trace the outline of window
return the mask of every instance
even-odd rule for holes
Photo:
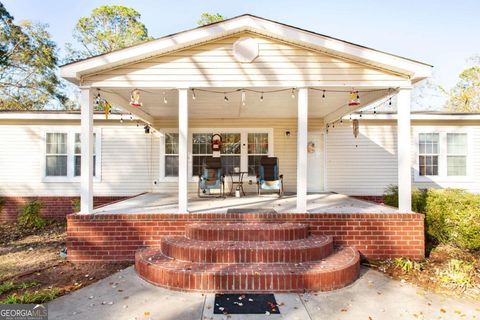
[[[467,133],[447,133],[447,176],[466,176],[467,168]]]
[[[439,152],[439,133],[419,133],[419,176],[437,176],[439,172],[438,170]]]
[[[45,133],[45,165],[44,178],[46,182],[52,181],[55,182],[64,181],[68,182],[78,181],[81,174],[81,137],[78,127],[64,127],[58,132],[56,128]],[[93,173],[94,177],[100,176],[100,168],[99,164],[101,160],[100,157],[100,130],[96,130],[93,134],[93,163],[94,161]]]
[[[179,141],[178,133],[165,133],[165,177],[178,177],[178,139]]]
[[[240,133],[227,133],[221,134],[222,140],[222,147],[221,154],[222,162],[223,174],[227,175],[233,173],[235,167],[240,168],[241,155],[241,137]]]
[[[74,157],[74,176],[77,176],[76,177],[81,175],[81,144],[80,133],[75,133]],[[93,137],[94,137],[93,144],[93,154],[94,152],[93,159],[93,176],[96,176],[96,135],[94,132]]]
[[[67,148],[67,133],[46,133],[46,176],[67,176],[67,163],[68,159]]]
[[[255,177],[258,173],[258,169],[260,164],[260,159],[264,156],[268,155],[268,133],[248,133],[248,174]]]
[[[271,147],[273,132],[272,129],[234,129],[196,129],[191,135],[191,144],[189,150],[191,154],[190,163],[191,161],[191,177],[197,177],[202,174],[205,166],[206,158],[212,157],[213,154],[211,144],[212,135],[218,133],[222,138],[221,157],[223,174],[228,175],[234,172],[234,168],[238,168],[242,171],[248,171],[250,176],[255,176],[257,172],[261,157],[267,156],[272,152]],[[178,163],[178,146],[179,142],[177,133],[165,133],[164,145],[161,146],[161,156],[162,156],[160,172],[162,178],[178,177],[179,166]]]
[[[198,176],[202,174],[202,169],[205,163],[205,159],[212,156],[212,152],[211,143],[212,133],[194,133],[192,136],[192,176]]]

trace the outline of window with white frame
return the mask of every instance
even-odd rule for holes
[[[74,176],[76,177],[81,175],[81,141],[80,137],[81,137],[80,133],[75,133],[74,152]],[[94,152],[93,159],[94,166],[93,167],[93,176],[96,176],[96,135],[97,134],[93,133],[94,140],[93,141],[93,148]]]
[[[45,134],[45,166],[44,177],[53,181],[75,181],[75,179],[79,179],[81,172],[81,148],[80,133],[75,130],[67,129],[64,131],[47,131]],[[97,176],[98,170],[98,155],[99,135],[94,132],[93,137],[94,152],[93,159],[94,164],[93,171],[94,177]]]
[[[268,133],[248,133],[248,174],[255,177],[258,173],[258,169],[260,165],[260,161],[262,157],[268,155]]]
[[[418,177],[426,176],[435,179],[451,179],[457,177],[459,178],[468,176],[468,133],[462,132],[449,132],[448,129],[444,130],[440,128],[432,132],[426,132],[418,133]]]
[[[234,168],[238,168],[242,171],[248,171],[249,175],[256,176],[260,162],[260,157],[269,155],[269,139],[271,139],[271,132],[268,130],[261,132],[256,129],[251,130],[243,129],[236,131],[234,129],[218,133],[222,136],[221,158],[223,169],[223,173],[227,175],[234,172]],[[212,156],[211,139],[214,133],[206,131],[198,131],[191,134],[191,169],[192,177],[198,177],[202,172],[207,158]],[[178,177],[178,133],[165,133],[163,158],[163,178]]]
[[[164,166],[165,177],[178,177],[178,162],[179,164],[178,157],[178,142],[179,140],[178,133],[165,133],[165,162]]]
[[[467,173],[467,133],[447,133],[447,176],[465,176]]]
[[[439,157],[439,133],[419,133],[419,176],[437,176],[439,173],[438,169]]]
[[[53,176],[57,177],[62,176],[67,176],[68,153],[67,148],[67,133],[57,133],[51,132],[46,134],[46,147],[45,176]]]

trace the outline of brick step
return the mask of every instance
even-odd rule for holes
[[[161,245],[161,252],[166,256],[182,261],[212,263],[277,263],[302,262],[319,260],[328,256],[333,252],[333,239],[329,236],[313,235],[305,239],[287,241],[206,241],[194,240],[181,236],[172,236],[162,238]]]
[[[358,251],[349,247],[335,248],[334,253],[324,259],[318,261],[299,263],[236,263],[232,264],[220,263],[195,263],[176,260],[166,257],[159,249],[145,249],[137,251],[135,258],[135,268],[140,277],[155,285],[171,289],[208,292],[302,292],[306,290],[313,290],[326,291],[341,288],[355,281],[359,275],[359,265],[360,257]]]
[[[303,239],[307,238],[308,234],[308,225],[291,223],[235,223],[231,224],[192,224],[186,226],[186,237],[193,240],[210,241],[289,241]]]

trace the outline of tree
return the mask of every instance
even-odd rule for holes
[[[60,93],[61,85],[56,73],[58,60],[57,48],[46,29],[47,24],[34,24],[29,21],[22,21],[18,25],[14,23],[14,19],[0,1],[0,109],[13,110],[29,110],[42,109],[54,100],[61,103],[65,102],[65,97]]]
[[[67,55],[66,62],[72,62],[119,49],[147,41],[151,39],[148,35],[148,31],[144,24],[140,22],[141,14],[132,8],[116,5],[105,5],[94,9],[89,17],[81,17],[78,21],[73,32],[73,38],[81,45],[79,49],[75,48],[73,44],[69,43],[66,44]]]
[[[460,80],[452,89],[448,90],[442,89],[448,96],[448,99],[446,105],[449,110],[455,112],[480,112],[480,58],[472,59],[474,61],[474,65],[462,71],[459,76]]]
[[[211,14],[207,12],[205,12],[201,14],[201,16],[200,20],[198,20],[197,24],[200,26],[202,26],[217,22],[225,20],[225,17],[222,15],[218,13],[215,13]]]

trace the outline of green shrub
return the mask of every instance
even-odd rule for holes
[[[31,227],[42,228],[45,226],[46,222],[40,215],[40,211],[42,204],[39,200],[34,200],[24,206],[21,213],[18,218],[18,221],[21,226],[27,227]]]
[[[19,294],[14,293],[8,296],[0,302],[0,304],[22,304],[41,303],[45,303],[50,301],[58,297],[61,292],[60,288],[48,288],[50,289],[45,289],[38,291],[33,292],[29,291]]]
[[[78,199],[73,199],[71,203],[73,211],[75,212],[79,212],[80,210],[81,204],[80,199],[76,198]]]
[[[412,190],[412,209],[414,212],[425,213],[427,190],[414,188]],[[394,207],[398,207],[398,186],[394,185],[387,186],[387,188],[383,196],[384,203]]]
[[[430,189],[427,194],[426,209],[427,233],[439,243],[451,244],[464,249],[472,249],[476,250],[480,249],[480,195],[469,193],[463,190],[449,189],[440,190]]]

